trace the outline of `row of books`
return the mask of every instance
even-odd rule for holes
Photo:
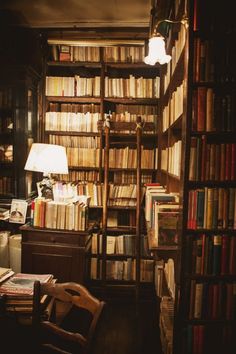
[[[109,235],[105,236],[101,234],[93,233],[92,237],[92,241],[91,250],[92,254],[102,254],[102,247],[103,237],[107,238],[106,239],[106,254],[111,255],[116,255],[135,256],[136,252],[136,235],[132,234]],[[148,246],[148,240],[147,235],[142,235],[140,244],[141,250],[141,256],[150,256],[150,252]]]
[[[70,182],[77,181],[99,181],[99,172],[97,171],[91,170],[93,171],[83,171],[69,170],[69,173],[65,175],[66,174],[58,174],[57,177],[60,181]]]
[[[137,176],[135,172],[131,171],[116,171],[114,172],[113,173],[113,178],[114,184],[136,184],[137,182]],[[141,175],[141,182],[142,184],[151,183],[152,181],[152,173],[150,172],[142,172]]]
[[[172,59],[167,65],[167,70],[165,75],[164,76],[164,92],[166,92],[172,76],[175,70],[176,66],[183,51],[185,45],[186,39],[186,35],[184,26],[182,26],[177,34],[175,32],[175,38],[174,45],[172,45],[171,54]],[[172,35],[167,37],[172,38]]]
[[[214,41],[208,40],[204,40],[198,37],[194,39],[194,61],[193,66],[194,70],[193,74],[193,78],[195,82],[213,82],[214,78],[214,72],[215,68],[214,67],[212,58],[214,54],[213,49],[214,51],[213,42]]]
[[[145,78],[141,77],[137,78],[132,75],[128,78],[113,78],[105,77],[105,97],[136,98],[159,98],[159,90],[160,78],[158,77],[154,78]],[[50,96],[87,97],[100,97],[100,76],[96,76],[93,78],[85,78],[75,75],[75,77],[46,76],[46,96]]]
[[[159,98],[160,94],[160,77],[152,78],[147,78],[141,77],[137,78],[131,74],[128,78],[113,78],[105,77],[105,97],[136,98]]]
[[[45,119],[45,131],[61,131],[92,132],[98,132],[97,126],[97,122],[101,119],[101,114],[96,112],[97,113],[92,113],[88,112],[84,113],[64,112],[60,112],[50,111],[46,112]]]
[[[192,112],[192,130],[195,131],[206,132],[219,131],[235,131],[236,127],[235,120],[235,113],[234,94],[230,92],[226,94],[217,93],[211,88],[205,86],[201,86],[193,91]]]
[[[53,144],[60,145],[67,147],[89,148],[99,148],[100,144],[100,140],[99,137],[95,136],[81,136],[61,135],[49,134],[49,143]]]
[[[111,206],[115,205],[128,206],[135,206],[137,201],[137,186],[136,184],[122,185],[116,185],[111,183],[110,185],[109,183],[109,196],[108,205]],[[142,202],[144,196],[145,190],[143,186],[141,189],[140,201]]]
[[[203,282],[197,281],[194,279],[190,281],[189,296],[189,306],[188,319],[203,319],[214,320],[218,319],[235,320],[236,318],[236,282],[220,282],[216,283],[212,282]]]
[[[167,106],[164,107],[162,117],[162,131],[165,132],[183,113],[183,101],[184,87],[183,82],[173,93]]]
[[[190,229],[222,229],[227,228],[232,229],[236,229],[236,188],[210,188],[206,187],[204,188],[195,189],[189,191],[188,210],[188,220],[187,227]]]
[[[235,180],[236,176],[236,143],[207,143],[206,135],[199,137],[191,137],[189,176],[189,179],[193,181],[206,181],[210,180],[215,181],[226,181]]]
[[[167,171],[169,173],[178,177],[180,177],[181,158],[182,150],[182,141],[178,140],[171,146],[162,149],[161,152],[161,168],[163,171]]]
[[[82,166],[82,167],[99,168],[100,166],[100,149],[96,148],[82,148],[66,147],[66,152],[68,164],[69,167],[73,167]]]
[[[106,280],[116,280],[131,281],[135,281],[136,275],[136,260],[131,258],[127,258],[127,260],[106,260]],[[152,282],[154,275],[154,260],[146,260],[142,259],[140,263],[140,281],[145,282]],[[96,280],[102,278],[102,260],[94,257],[91,257],[91,266],[90,275],[91,279]]]
[[[83,62],[100,62],[101,59],[100,54],[102,49],[103,54],[103,58],[104,62],[138,62],[142,62],[144,57],[144,46],[121,46],[99,47],[79,46],[57,45],[52,45],[51,47],[52,57],[54,61],[60,61]]]
[[[168,161],[167,162],[167,169],[163,168],[171,174],[176,176],[180,178],[181,166],[182,146],[182,140],[177,140],[173,145],[168,147],[167,150]]]
[[[99,104],[89,103],[73,103],[55,102],[49,102],[48,109],[49,112],[56,112],[79,113],[83,113],[85,114],[89,112],[90,113],[100,113],[100,106]]]
[[[99,47],[79,46],[57,45],[51,45],[51,51],[52,57],[54,61],[67,61],[78,62],[82,61],[85,62],[89,61],[94,62],[99,62],[100,60],[100,49]]]
[[[118,117],[124,114],[126,118],[127,115],[135,116],[139,115],[147,117],[157,116],[157,105],[150,105],[128,104],[124,104],[118,103],[115,108],[115,112],[110,112],[109,115],[112,115],[112,120],[116,121],[115,116],[118,115]],[[100,113],[100,103],[93,104],[95,103],[70,103],[54,102],[50,102],[48,108],[48,112],[56,112],[79,113]]]
[[[220,324],[212,326],[211,324],[190,324],[185,328],[185,332],[183,336],[183,343],[184,353],[195,354],[202,354],[213,353],[217,354],[226,353],[233,354],[235,346],[235,335],[232,328],[232,325],[226,324]]]
[[[137,150],[129,147],[125,147],[127,148],[111,148],[109,151],[109,167],[112,168],[136,168],[137,164]],[[141,168],[144,169],[153,169],[157,168],[157,164],[158,150],[156,149],[145,149],[144,146],[141,146]]]
[[[157,105],[147,105],[131,104],[127,104],[117,103],[115,109],[115,113],[119,114],[123,114],[124,112],[128,112],[133,115],[152,115],[157,116],[158,112],[158,108]],[[113,115],[113,111],[111,114]]]
[[[189,274],[208,275],[236,275],[236,237],[232,235],[211,235],[201,234],[197,236],[195,235],[188,235],[186,242],[186,270]]]
[[[42,197],[38,197],[34,199],[31,207],[33,211],[32,220],[33,227],[37,227],[53,229],[83,231],[87,229],[88,219],[88,210],[87,206],[79,202],[75,203],[71,202],[56,202]]]

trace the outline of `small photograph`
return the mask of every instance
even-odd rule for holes
[[[24,224],[26,220],[26,218],[28,203],[24,200],[16,199],[12,199],[9,222],[16,223]]]

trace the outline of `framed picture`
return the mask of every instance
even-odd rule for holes
[[[26,218],[28,203],[24,200],[16,199],[12,199],[11,207],[10,212],[9,222],[16,223],[24,224],[26,220]]]

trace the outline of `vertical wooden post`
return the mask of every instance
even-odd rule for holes
[[[110,143],[109,139],[110,129],[110,123],[109,119],[107,119],[104,124],[105,124],[105,136],[104,157],[104,188],[103,203],[103,207],[102,228],[102,281],[105,282],[106,276],[106,246],[107,242],[106,238],[107,234],[107,219],[108,205],[109,185],[109,181],[108,177],[109,173],[109,153]]]
[[[138,116],[136,122],[136,133],[137,165],[136,171],[137,179],[137,194],[136,199],[137,197],[136,210],[136,305],[138,305],[140,297],[140,274],[141,252],[141,141],[142,131],[141,118],[142,117]]]

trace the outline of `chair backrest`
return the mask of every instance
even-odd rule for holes
[[[52,353],[60,352],[75,353],[89,353],[93,338],[105,303],[95,297],[82,285],[74,282],[60,283],[41,283],[37,281],[34,284],[33,313],[32,323],[35,327],[37,332],[44,333],[40,338],[42,346],[50,348]],[[42,307],[42,297],[46,297],[51,301],[46,302],[50,309],[48,318],[45,318],[45,313]],[[69,306],[63,315],[63,305]],[[60,320],[57,311],[57,307],[60,307]]]

